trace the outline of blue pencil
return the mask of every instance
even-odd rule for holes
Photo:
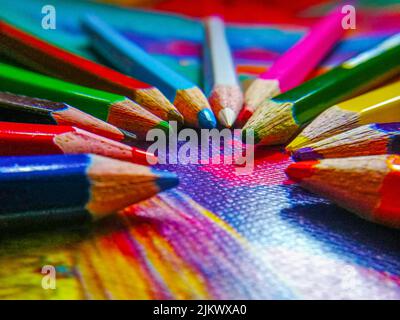
[[[183,116],[186,124],[191,126],[205,128],[214,128],[216,125],[216,119],[204,94],[196,85],[183,77],[150,55],[134,43],[123,36],[98,17],[89,15],[83,21],[84,28],[90,37],[93,48],[105,59],[112,65],[119,70],[142,81],[145,81],[155,86],[173,103]]]
[[[174,174],[163,172],[157,172],[147,167],[105,157],[89,154],[79,154],[77,155],[60,155],[16,157],[0,157],[0,229],[6,229],[20,223],[28,226],[32,223],[52,223],[57,222],[61,224],[71,222],[80,222],[94,220],[113,213],[130,205],[150,197],[163,190],[173,187],[179,182]]]

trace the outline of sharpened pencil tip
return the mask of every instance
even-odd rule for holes
[[[152,172],[158,176],[157,181],[156,181],[160,191],[163,191],[174,187],[178,185],[179,183],[179,179],[177,175],[173,173],[161,171],[152,170]]]
[[[123,135],[123,140],[120,142],[129,144],[133,143],[137,143],[138,139],[136,135],[134,133],[121,129],[119,129],[120,131]]]
[[[167,135],[172,129],[168,122],[166,121],[160,121],[155,127],[155,128],[163,130]]]
[[[135,148],[132,153],[133,157],[137,160],[140,160],[135,162],[145,165],[153,165],[157,163],[158,162],[158,158],[152,153],[141,149]]]
[[[178,126],[183,125],[184,121],[184,119],[181,113],[178,112],[180,111],[174,110],[173,109],[168,112],[168,121],[176,121],[178,125]]]
[[[310,140],[306,137],[300,134],[292,141],[292,142],[287,145],[285,149],[289,152],[292,152],[296,150],[305,146],[310,143]]]
[[[236,119],[236,115],[234,111],[232,109],[228,108],[224,108],[219,112],[218,117],[219,120],[222,125],[228,128],[232,127]]]
[[[293,163],[286,168],[285,172],[288,177],[292,180],[296,182],[300,182],[304,179],[308,178],[312,176],[314,172],[314,167],[320,162],[318,161],[305,161],[301,162]]]
[[[292,152],[292,158],[296,161],[301,161],[312,160],[321,159],[324,157],[309,147],[304,147],[306,148],[301,148]]]
[[[200,127],[203,128],[207,129],[211,129],[215,128],[217,124],[216,121],[215,117],[213,113],[210,109],[204,109],[198,112],[198,122]]]

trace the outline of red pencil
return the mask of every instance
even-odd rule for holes
[[[117,159],[143,164],[155,164],[157,159],[153,154],[95,134],[72,126],[52,125],[19,123],[7,122],[0,122],[0,156],[38,155],[61,154],[68,154],[89,153],[101,155]]]
[[[118,72],[112,69],[70,52],[53,45],[15,27],[0,20],[0,52],[9,57],[40,72],[72,82],[98,89],[115,93],[129,97],[148,110],[161,118],[165,120],[177,121],[179,123],[183,123],[183,117],[179,112],[158,89],[148,84]]]
[[[334,159],[327,159],[316,161],[306,161],[291,164],[287,169],[286,172],[290,179],[297,182],[302,186],[314,192],[325,196],[341,206],[357,214],[361,217],[387,226],[400,228],[400,199],[399,195],[400,185],[400,155],[376,155],[374,156],[357,157]]]

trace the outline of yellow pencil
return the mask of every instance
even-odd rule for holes
[[[377,89],[357,97],[335,105],[331,107],[322,113],[301,132],[286,148],[290,152],[291,152],[315,142],[365,124],[376,123],[400,122],[400,81],[398,81]]]

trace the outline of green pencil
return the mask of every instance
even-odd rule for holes
[[[147,131],[153,128],[169,129],[169,124],[151,113],[127,98],[123,96],[78,85],[22,69],[8,64],[0,63],[0,91],[4,91],[34,97],[67,103],[91,115],[108,122],[121,128],[136,133],[138,137],[145,138]]]
[[[255,137],[255,143],[270,145],[286,143],[298,130],[302,126],[306,124],[327,108],[339,102],[366,91],[371,88],[399,73],[400,69],[400,32],[368,51],[364,52],[334,68],[328,72],[309,81],[293,89],[266,101],[260,105],[244,127],[244,137],[246,130],[253,130]]]

